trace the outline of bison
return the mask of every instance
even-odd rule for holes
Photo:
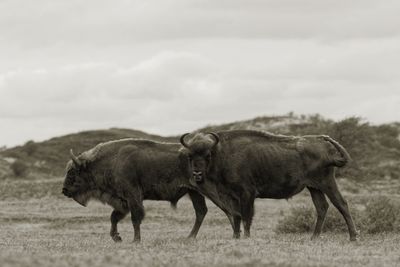
[[[111,227],[110,234],[115,243],[122,240],[117,229],[118,222],[130,212],[134,231],[134,241],[140,241],[140,225],[144,215],[143,200],[169,200],[174,207],[178,200],[188,193],[192,201],[196,216],[195,223],[188,237],[196,237],[203,220],[207,212],[207,208],[204,197],[191,187],[187,178],[187,160],[179,153],[180,143],[160,143],[147,140],[129,138],[100,144],[78,156],[74,155],[71,150],[71,159],[67,165],[66,175],[62,191],[64,195],[73,199],[85,207],[90,198],[94,198],[115,208],[111,214]]]
[[[226,204],[232,209],[233,220],[234,238],[240,238],[240,225],[242,220],[244,225],[244,233],[246,237],[250,237],[250,229],[254,212],[254,198],[287,199],[299,193],[306,187],[309,191],[317,212],[317,220],[312,238],[318,237],[321,232],[328,207],[327,196],[333,204],[340,212],[346,221],[351,241],[356,240],[357,232],[346,201],[339,191],[335,179],[335,167],[343,167],[351,160],[347,151],[337,142],[328,136],[324,135],[291,136],[277,135],[265,132],[248,130],[233,130],[206,134],[198,133],[189,140],[185,141],[186,134],[182,135],[180,139],[182,146],[181,153],[186,155],[188,159],[187,163],[191,174],[190,181],[202,193],[207,190],[204,185],[210,188],[210,183],[214,185],[215,190],[222,196],[228,196],[230,203]]]

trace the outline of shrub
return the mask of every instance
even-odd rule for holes
[[[296,233],[313,232],[315,224],[317,218],[315,208],[312,206],[305,206],[301,207],[292,208],[290,213],[277,223],[276,232],[281,233]],[[341,231],[347,231],[347,227],[345,222],[341,214],[331,205],[328,210],[323,229],[324,233],[326,231],[334,232]],[[359,218],[352,212],[353,217]]]
[[[400,230],[400,214],[399,207],[395,206],[391,199],[385,196],[381,196],[374,199],[367,203],[365,213],[364,223],[366,226],[366,230],[368,233],[391,232]]]
[[[394,203],[390,198],[384,196],[380,196],[370,200],[365,206],[365,210],[361,211],[354,209],[350,211],[356,224],[357,229],[372,234],[386,232],[400,232],[400,205]],[[314,207],[309,206],[292,208],[289,214],[279,221],[275,231],[278,233],[297,233],[312,232],[314,229],[316,218],[316,212]],[[342,216],[333,205],[330,205],[323,229],[324,232],[329,231],[333,232],[338,231],[343,232],[347,232],[347,227]]]
[[[400,140],[398,139],[399,133],[399,129],[397,128],[393,125],[382,125],[375,127],[375,131],[379,137],[380,144],[388,148],[394,148],[398,150],[400,149]]]
[[[28,170],[28,167],[23,161],[19,160],[15,160],[10,166],[10,167],[13,172],[15,176],[19,177],[23,177],[27,174]]]
[[[365,179],[366,175],[360,167],[364,165],[365,158],[372,152],[371,148],[375,138],[373,131],[371,126],[358,117],[351,117],[334,123],[328,131],[328,134],[346,148],[353,160],[346,168],[341,169],[337,169],[338,176],[343,176]]]
[[[303,206],[298,208],[292,208],[289,214],[279,221],[277,226],[275,230],[279,233],[296,233],[311,232],[314,222],[314,208],[312,207]]]
[[[28,156],[32,156],[36,151],[37,149],[37,145],[34,141],[30,140],[31,141],[26,142],[24,146],[23,145],[24,149],[24,150]]]

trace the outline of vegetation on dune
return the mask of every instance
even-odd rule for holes
[[[363,220],[364,229],[369,233],[391,232],[395,231],[400,232],[400,205],[394,203],[389,197],[381,196],[367,203]]]
[[[101,142],[129,137],[136,137],[164,141],[177,141],[178,137],[162,137],[128,129],[114,129],[83,132],[54,138],[43,142],[28,141],[25,145],[0,151],[0,222],[2,226],[0,248],[0,261],[7,266],[54,266],[55,261],[60,266],[114,265],[129,266],[235,266],[397,266],[399,261],[400,215],[400,162],[399,123],[375,126],[354,117],[337,122],[317,116],[298,116],[290,115],[275,117],[260,117],[252,120],[202,128],[204,132],[234,129],[255,129],[290,135],[328,134],[345,146],[354,160],[346,168],[338,169],[338,174],[349,179],[337,179],[348,201],[357,227],[361,230],[360,242],[349,242],[346,225],[343,218],[332,204],[329,208],[324,228],[325,234],[315,241],[310,240],[316,218],[316,212],[308,196],[296,196],[296,201],[256,200],[256,216],[253,222],[251,239],[232,240],[232,230],[228,220],[221,210],[208,201],[208,212],[196,240],[185,240],[195,216],[189,199],[181,199],[176,210],[169,209],[169,202],[145,201],[146,216],[143,224],[143,243],[132,244],[133,232],[131,221],[128,217],[119,224],[119,230],[123,239],[122,243],[114,244],[109,235],[111,207],[92,202],[87,209],[63,196],[61,190],[63,181],[62,176],[71,148],[77,153],[87,150]],[[371,192],[389,196],[371,197]]]
[[[1,181],[0,190],[0,200],[14,199],[25,200],[34,199],[38,199],[51,196],[52,197],[65,198],[61,192],[63,181],[61,178],[55,179],[40,179],[17,179]]]
[[[371,199],[364,205],[362,210],[352,209],[351,211],[357,227],[362,233],[369,233],[373,234],[385,232],[396,232],[400,233],[400,203],[398,203],[385,196],[378,196]],[[294,208],[282,219],[278,223],[275,230],[278,233],[294,233],[311,232],[313,231],[316,218],[316,212],[314,206],[303,206]],[[323,230],[326,232],[347,232],[347,227],[341,214],[331,205],[330,209],[328,211]]]
[[[28,167],[26,163],[20,159],[15,160],[10,166],[11,170],[12,170],[14,175],[17,177],[24,177],[26,176],[28,171]]]
[[[66,162],[70,159],[69,150],[72,148],[77,154],[87,150],[102,142],[119,139],[128,138],[141,138],[159,141],[170,141],[175,140],[175,138],[164,137],[149,134],[136,130],[112,128],[107,130],[99,130],[87,131],[53,138],[43,142],[39,142],[29,141],[23,145],[8,149],[1,152],[0,156],[14,158],[24,162],[29,168],[31,170],[36,173],[48,175],[53,177],[62,175],[66,165]]]
[[[337,175],[361,181],[388,179],[400,179],[400,124],[396,123],[373,126],[358,117],[352,117],[339,121],[335,121],[326,119],[319,115],[299,116],[290,113],[286,116],[272,117],[260,117],[252,120],[214,126],[208,126],[199,130],[204,132],[215,131],[239,129],[243,129],[264,130],[279,134],[294,135],[317,135],[322,134],[331,136],[348,150],[353,160],[347,167],[337,170]]]
[[[346,168],[338,169],[338,176],[348,177],[358,181],[372,181],[386,179],[400,179],[400,124],[396,123],[373,126],[358,117],[352,117],[336,122],[330,119],[326,119],[319,115],[299,116],[290,113],[284,116],[257,117],[251,120],[240,121],[226,124],[208,126],[198,130],[205,132],[238,129],[250,129],[268,131],[279,134],[295,135],[324,134],[329,135],[343,145],[349,152],[353,160]],[[149,139],[159,141],[177,141],[179,137],[165,137],[149,134],[136,130],[112,128],[113,129],[87,131],[53,138],[43,142],[29,141],[23,145],[0,151],[0,157],[7,157],[22,160],[28,167],[31,173],[38,173],[42,176],[59,176],[63,174],[66,163],[69,159],[69,151],[72,147],[76,154],[87,150],[102,142],[129,137]]]

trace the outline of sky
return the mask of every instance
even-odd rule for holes
[[[116,127],[137,129],[161,135],[181,134],[207,125],[234,121],[266,115],[282,115],[292,111],[296,114],[310,114],[319,113],[325,117],[338,120],[351,116],[359,116],[374,124],[400,121],[400,0],[324,0],[161,0],[157,1],[73,0],[0,0],[0,145],[14,146],[30,140],[40,141],[56,136],[86,130]]]

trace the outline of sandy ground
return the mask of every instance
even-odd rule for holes
[[[257,200],[251,239],[232,240],[232,232],[228,220],[222,212],[208,201],[209,211],[195,241],[186,239],[194,221],[194,213],[190,201],[185,198],[179,202],[177,210],[172,210],[167,202],[145,201],[146,217],[142,225],[142,240],[140,244],[133,243],[133,230],[128,216],[120,224],[119,231],[123,239],[123,243],[114,243],[109,236],[109,216],[112,208],[92,201],[86,209],[69,199],[50,196],[38,199],[32,198],[24,200],[12,199],[4,199],[0,201],[0,266],[183,266],[231,266],[235,265],[252,266],[400,266],[400,234],[361,235],[358,242],[349,242],[347,233],[324,233],[318,241],[310,241],[310,234],[276,234],[273,229],[278,222],[292,207],[311,203],[306,193],[289,200]]]

